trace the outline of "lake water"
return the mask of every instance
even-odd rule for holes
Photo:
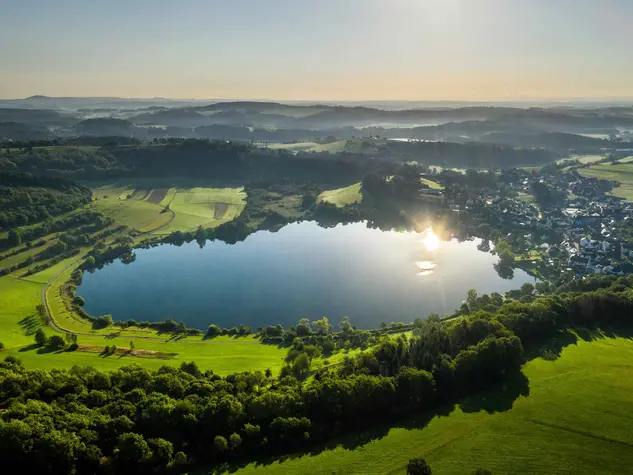
[[[243,242],[231,245],[220,242],[208,242],[202,250],[196,242],[180,246],[166,245],[136,250],[136,260],[127,265],[117,261],[93,273],[86,273],[77,291],[86,301],[85,309],[94,316],[112,314],[115,320],[159,321],[168,318],[184,321],[188,326],[205,329],[211,322],[225,328],[247,323],[254,328],[264,325],[282,323],[286,328],[304,317],[314,320],[326,315],[334,325],[349,315],[353,324],[361,328],[377,328],[381,322],[401,321],[406,323],[433,313],[448,314],[460,306],[469,288],[475,288],[479,293],[504,292],[535,280],[522,270],[516,270],[512,281],[499,278],[493,266],[498,257],[477,250],[478,240],[459,243],[454,240],[441,243],[429,229],[424,233],[385,231],[367,228],[363,222],[325,229],[312,222],[289,224],[277,232],[260,231],[251,235]]]

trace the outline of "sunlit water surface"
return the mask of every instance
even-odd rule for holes
[[[468,289],[475,288],[479,293],[506,292],[534,279],[517,269],[512,280],[505,280],[498,276],[492,265],[499,259],[491,254],[477,250],[478,240],[459,243],[455,240],[442,241],[429,229],[422,233],[385,231],[367,228],[363,222],[325,229],[312,222],[290,224],[277,232],[262,231],[252,234],[243,242],[233,245],[209,241],[202,250],[195,241],[180,247],[168,245],[136,250],[136,260],[128,265],[117,261],[93,273],[86,273],[77,293],[86,299],[86,311],[95,316],[111,313],[115,320],[155,321],[170,318],[183,321],[190,327],[205,328],[212,322],[226,328],[246,323],[256,328],[263,325],[280,323],[288,327],[304,317],[314,320],[326,315],[334,325],[347,315],[353,324],[362,328],[376,328],[381,322],[408,321],[434,313],[447,314],[460,306]]]

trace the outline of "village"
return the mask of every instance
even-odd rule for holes
[[[447,184],[441,192],[445,205],[462,219],[467,221],[474,236],[495,241],[504,240],[511,246],[514,257],[513,267],[522,268],[539,279],[554,281],[596,274],[624,275],[633,272],[633,204],[608,194],[618,184],[610,181],[584,177],[573,169],[565,171],[555,168],[538,170],[507,170],[497,173],[497,181],[489,186],[472,179],[465,183],[451,184],[451,176],[445,173],[438,176],[425,176],[424,180],[432,178]],[[424,195],[438,195],[437,190],[425,190]]]

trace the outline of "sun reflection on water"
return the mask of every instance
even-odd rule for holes
[[[427,276],[433,274],[435,269],[436,265],[434,262],[430,261],[418,261],[417,260],[416,265],[420,271],[418,274],[420,276]]]
[[[432,252],[436,250],[440,244],[440,240],[431,228],[427,228],[423,233],[422,237],[419,242],[425,247],[426,252]],[[435,271],[436,265],[432,260],[420,260],[415,263],[419,271],[417,275],[423,277],[432,275]]]
[[[440,241],[436,234],[435,234],[431,228],[429,228],[423,233],[423,237],[420,241],[426,248],[430,252],[436,250],[439,245]]]

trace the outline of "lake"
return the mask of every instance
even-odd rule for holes
[[[535,280],[523,271],[516,269],[512,280],[501,279],[493,268],[497,256],[477,250],[479,240],[463,242],[439,240],[429,228],[423,233],[386,231],[368,228],[362,222],[325,229],[311,221],[287,225],[277,232],[261,231],[252,234],[243,242],[231,245],[219,241],[208,242],[202,250],[196,242],[177,246],[165,244],[153,248],[136,250],[136,260],[129,264],[116,261],[93,273],[86,272],[77,293],[86,299],[85,309],[93,316],[110,314],[117,320],[156,321],[171,318],[184,321],[188,326],[205,329],[211,322],[226,328],[244,323],[256,328],[264,325],[281,323],[286,328],[304,317],[314,320],[326,315],[334,325],[348,315],[353,324],[361,328],[377,328],[383,320],[409,322],[432,313],[445,314],[452,312],[461,305],[468,290],[474,287],[480,293],[505,292]]]

